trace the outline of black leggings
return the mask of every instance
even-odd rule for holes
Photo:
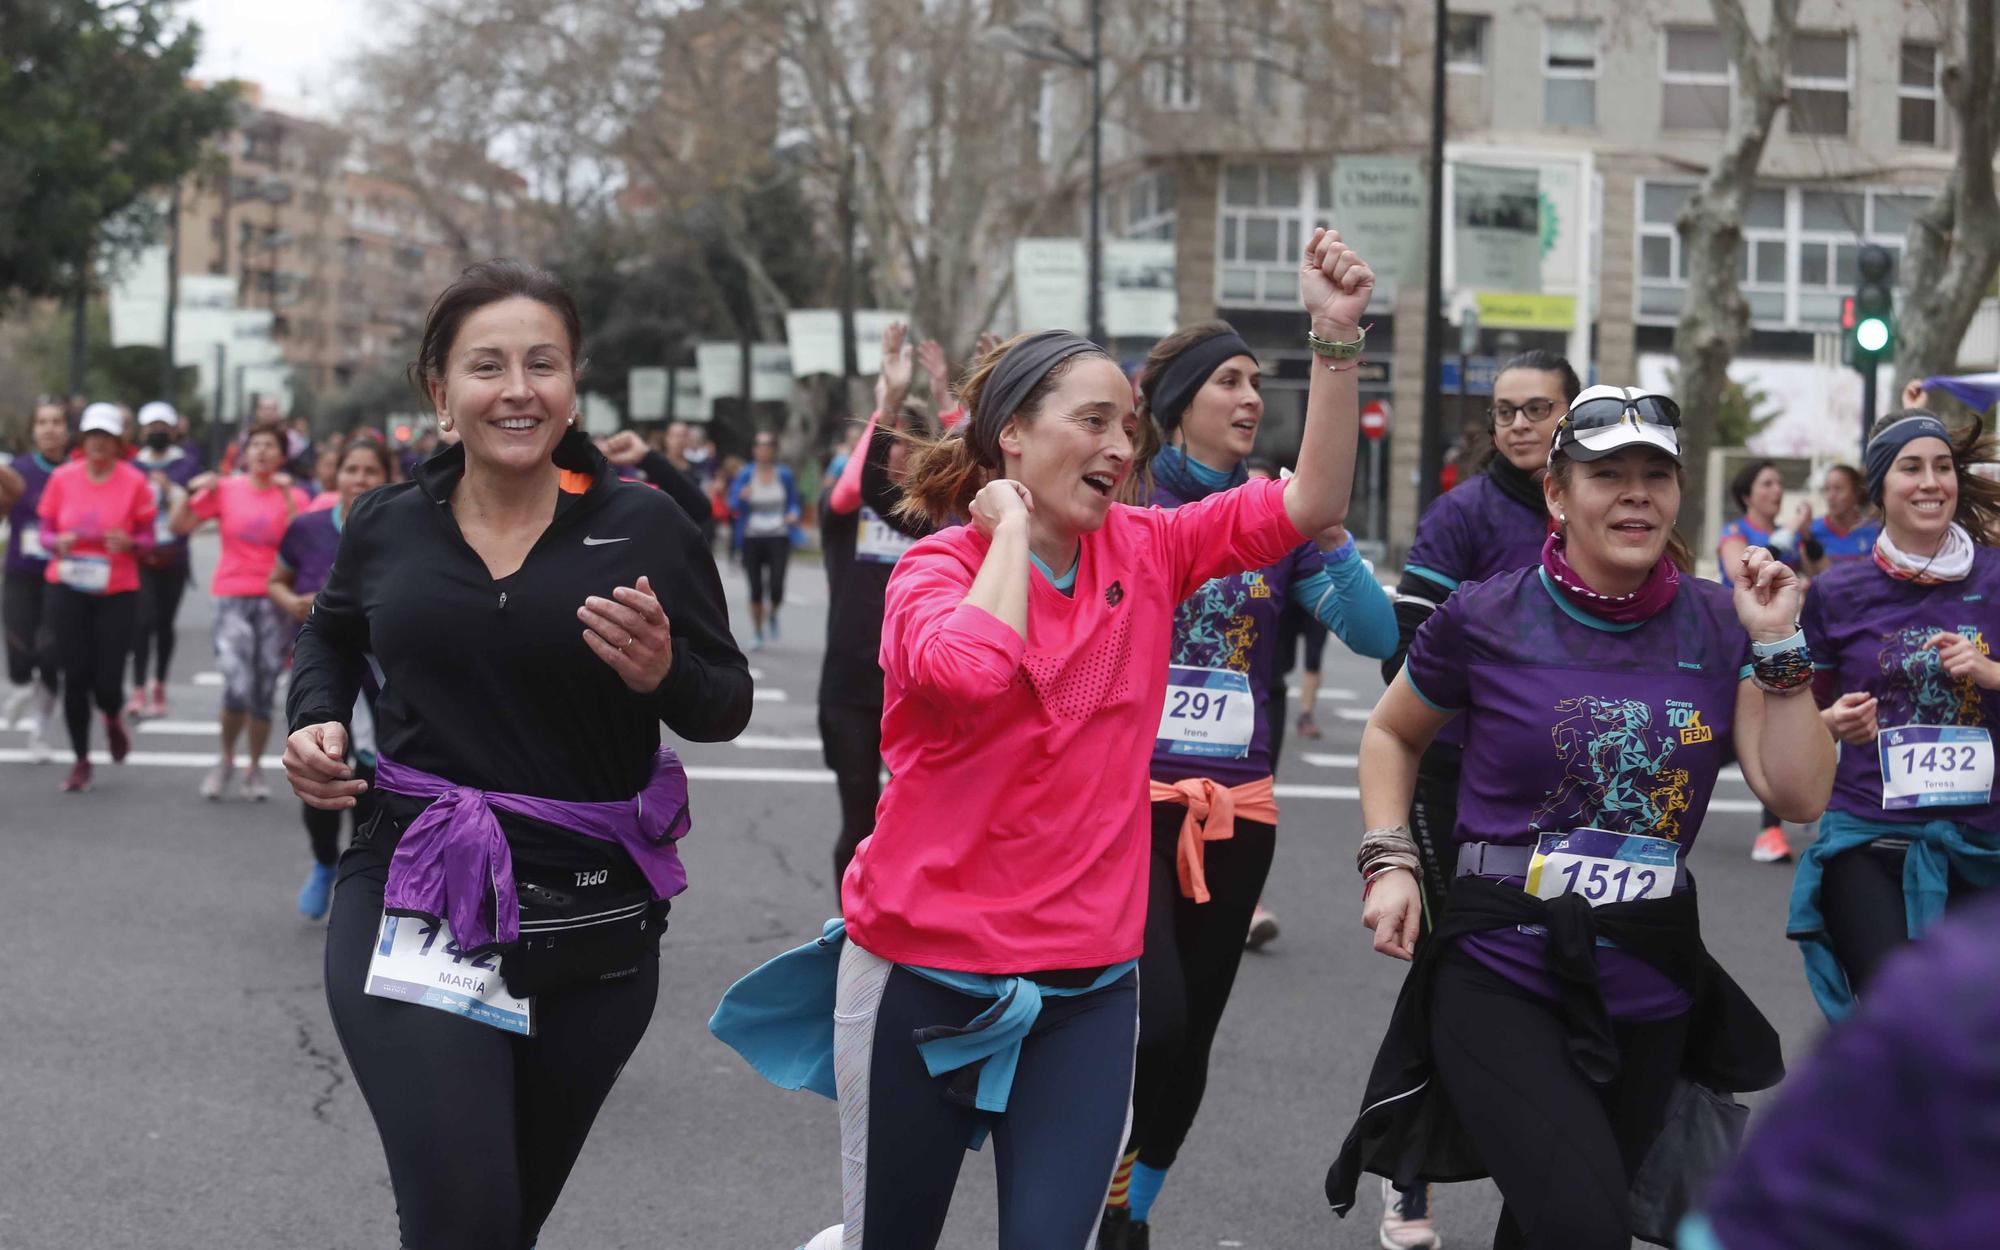
[[[363,994],[366,971],[379,927],[386,869],[350,851],[333,903],[325,960],[327,998],[340,1043],[381,1135],[396,1199],[403,1250],[527,1250],[553,1208],[605,1098],[648,1027],[658,990],[658,959],[643,960],[638,975],[586,988],[539,995],[535,1037],[517,1036],[434,1009]]]
[[[1857,998],[1887,958],[1910,942],[1902,875],[1906,848],[1871,844],[1835,855],[1824,862],[1821,889],[1821,909],[1827,936]],[[1980,892],[1968,882],[1954,874],[1949,880],[1948,911]]]
[[[162,683],[167,682],[176,639],[176,617],[191,574],[189,567],[184,564],[159,568],[141,566],[137,619],[132,647],[134,686],[143,686],[148,679],[149,664],[157,657],[152,677]]]
[[[791,548],[789,538],[783,535],[768,537],[746,537],[743,542],[743,563],[748,580],[751,603],[767,602],[774,609],[783,604],[785,580]],[[766,593],[768,573],[768,598]]]
[[[350,820],[350,830],[361,830],[375,813],[374,770],[364,765],[356,765],[355,777],[367,783],[370,787],[358,797],[355,807],[344,812],[323,810],[301,803],[303,822],[308,833],[314,861],[323,866],[334,866],[338,857],[340,828],[344,816]]]
[[[47,611],[63,663],[64,683],[63,697],[65,720],[77,761],[88,759],[91,703],[109,717],[120,713],[124,694],[122,680],[136,612],[137,593],[89,594],[61,585],[50,585],[47,594]]]
[[[1572,1065],[1557,1008],[1454,950],[1439,962],[1431,1006],[1431,1037],[1435,1066],[1459,1121],[1478,1149],[1505,1202],[1492,1245],[1497,1250],[1627,1250],[1631,1243],[1629,1184],[1663,1125],[1688,1034],[1686,1015],[1658,1022],[1612,1024],[1621,1059],[1619,1076],[1608,1087],[1595,1087]]]
[[[1140,1029],[1133,1100],[1133,1127],[1127,1150],[1138,1149],[1140,1163],[1163,1170],[1176,1160],[1204,1096],[1211,1051],[1242,958],[1253,912],[1273,861],[1276,830],[1271,824],[1237,818],[1232,839],[1208,843],[1203,866],[1211,901],[1199,904],[1180,893],[1177,864],[1178,830],[1188,810],[1182,805],[1153,804],[1152,845],[1144,952],[1140,961]]]
[[[48,584],[39,574],[6,574],[4,586],[4,600],[0,600],[0,620],[4,620],[5,648],[9,683],[18,686],[28,684],[38,676],[42,685],[52,693],[58,688],[61,667],[46,612]]]
[[[1022,1047],[1005,1112],[990,1114],[947,1094],[956,1074],[930,1075],[912,1037],[920,1028],[963,1025],[993,1004],[958,992],[850,946],[842,954],[835,1029],[847,1235],[859,1229],[861,1250],[929,1250],[939,1242],[962,1163],[977,1126],[991,1129],[999,1207],[997,1235],[987,1240],[1001,1250],[1083,1250],[1093,1239],[1112,1175],[1129,1105],[1137,986],[1132,973],[1091,994],[1046,997]]]
[[[876,809],[880,798],[880,708],[857,704],[820,704],[818,720],[825,762],[835,775],[842,822],[833,852],[836,892],[859,843],[873,832]]]

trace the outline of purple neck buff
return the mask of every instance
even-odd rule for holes
[[[1681,574],[1664,552],[1639,589],[1622,596],[1607,596],[1593,590],[1571,566],[1564,555],[1565,534],[1557,530],[1548,536],[1542,552],[1542,567],[1549,579],[1573,606],[1597,618],[1612,624],[1632,624],[1649,619],[1670,605],[1677,594]]]

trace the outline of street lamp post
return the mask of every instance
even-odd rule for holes
[[[1102,195],[1102,0],[1089,0],[1089,53],[1080,52],[1066,44],[1054,19],[1046,13],[1028,13],[1005,25],[990,27],[979,36],[985,45],[1030,59],[1067,65],[1088,72],[1091,100],[1089,203],[1087,255],[1087,313],[1089,338],[1101,344],[1108,344],[1103,316],[1101,199]]]

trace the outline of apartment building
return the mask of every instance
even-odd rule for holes
[[[1180,321],[1226,316],[1257,346],[1266,366],[1269,439],[1279,446],[1296,437],[1310,358],[1302,349],[1293,268],[1312,226],[1334,223],[1335,172],[1345,159],[1387,156],[1421,161],[1426,151],[1432,17],[1429,4],[1161,1],[1139,31],[1148,66],[1107,130],[1106,226],[1113,235],[1175,240]],[[1707,0],[1659,0],[1642,8],[1615,0],[1461,0],[1447,25],[1449,160],[1540,170],[1544,238],[1562,236],[1542,273],[1557,308],[1583,307],[1579,324],[1484,326],[1470,343],[1467,399],[1456,404],[1457,360],[1439,380],[1455,413],[1477,424],[1494,359],[1529,346],[1571,351],[1597,379],[1663,385],[1687,271],[1673,218],[1708,164],[1737,99],[1733,75]],[[1843,295],[1854,287],[1856,251],[1870,242],[1900,253],[1907,225],[1950,171],[1952,118],[1941,93],[1942,39],[1933,10],[1915,5],[1804,0],[1791,70],[1792,104],[1778,116],[1749,213],[1741,271],[1755,326],[1741,365],[1788,410],[1777,431],[1790,447],[1818,439],[1849,443],[1858,432],[1859,386],[1827,360]],[[1378,291],[1363,394],[1391,405],[1380,538],[1408,537],[1415,523],[1424,269],[1421,249],[1407,272]],[[1302,22],[1320,22],[1317,73],[1290,57]],[[1459,282],[1447,216],[1447,305],[1468,306],[1475,292]],[[1072,81],[1055,115],[1070,126],[1087,117]],[[1992,367],[1996,346],[1976,330],[1967,362]],[[1064,19],[1083,27],[1085,5],[1069,0]]]
[[[272,333],[298,383],[324,398],[372,371],[401,366],[413,353],[430,301],[470,259],[513,252],[532,236],[531,214],[524,211],[526,183],[503,170],[489,170],[481,183],[426,196],[374,170],[358,142],[340,126],[267,106],[252,84],[237,129],[215,142],[209,162],[180,189],[180,273],[234,277],[237,307],[272,311]]]

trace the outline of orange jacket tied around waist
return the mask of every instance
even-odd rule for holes
[[[1189,809],[1178,834],[1177,864],[1181,893],[1201,904],[1211,897],[1204,881],[1205,843],[1233,838],[1236,816],[1276,825],[1279,816],[1273,778],[1267,777],[1235,787],[1227,787],[1207,778],[1186,779],[1170,784],[1154,780],[1150,782],[1150,801],[1184,805]]]

